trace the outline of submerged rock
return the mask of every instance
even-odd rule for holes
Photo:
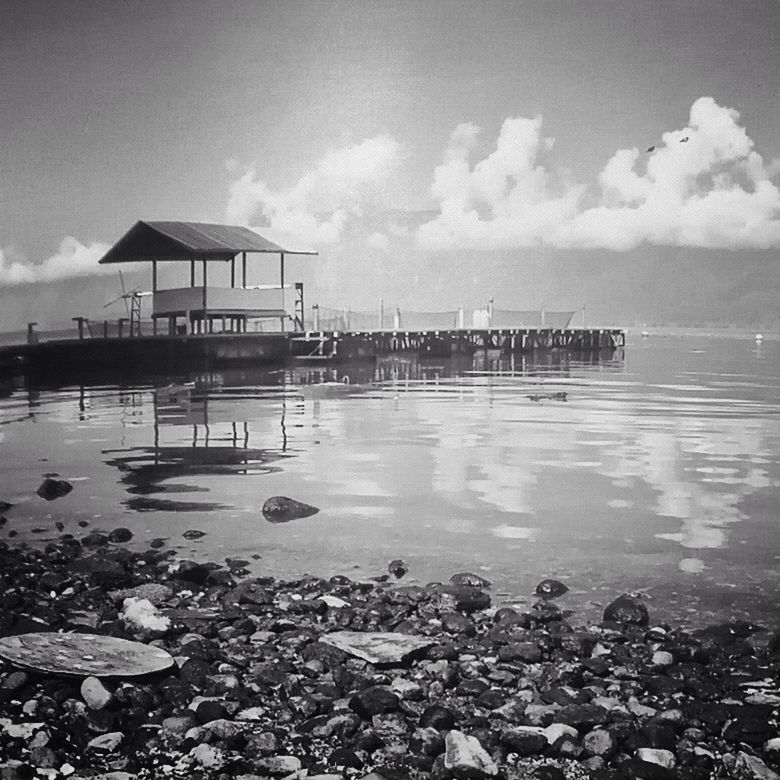
[[[281,523],[311,516],[319,512],[318,508],[290,498],[282,496],[275,496],[266,500],[262,509],[262,514],[268,522],[277,523]]]
[[[69,494],[73,489],[72,484],[65,480],[59,480],[47,477],[36,491],[37,495],[46,500],[51,501]]]
[[[133,537],[132,533],[128,528],[120,527],[112,530],[108,535],[108,540],[112,543],[123,543],[131,541]]]
[[[490,587],[492,583],[488,580],[476,574],[465,572],[463,573],[457,573],[452,575],[449,580],[450,584],[456,586],[463,586],[479,588],[486,588]]]
[[[555,598],[560,596],[569,591],[569,588],[564,584],[557,580],[549,578],[544,579],[536,586],[535,593],[543,598]]]
[[[388,569],[389,573],[399,579],[403,577],[408,571],[408,567],[403,560],[395,559],[388,564]]]
[[[644,603],[637,598],[626,594],[622,594],[607,606],[604,611],[603,619],[607,622],[614,622],[647,626],[649,622],[649,616],[647,608]]]

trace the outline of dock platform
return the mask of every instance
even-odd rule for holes
[[[618,349],[625,346],[625,331],[618,329],[542,329],[496,328],[488,329],[409,330],[342,331],[309,331],[290,335],[290,356],[297,360],[349,360],[410,351],[420,356],[441,357],[462,354],[470,354],[480,350],[496,351],[502,354],[530,353],[545,350],[561,350],[575,352],[587,352]]]
[[[612,351],[625,345],[625,332],[617,329],[532,329],[498,328],[492,329],[334,331],[315,331],[248,333],[232,333],[60,339],[0,348],[0,369],[4,375],[8,373],[75,377],[108,371],[123,376],[137,374],[172,374],[223,366],[282,366],[291,362],[339,362],[376,359],[381,356],[399,353],[414,354],[420,357],[446,357],[472,354],[481,350],[510,355],[549,351],[578,353]]]

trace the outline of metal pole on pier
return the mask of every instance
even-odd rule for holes
[[[492,296],[488,299],[487,313],[488,311],[488,328],[492,327],[493,317],[494,304],[494,300]]]
[[[313,330],[318,332],[320,329],[320,319],[319,304],[313,304],[312,308]]]
[[[378,329],[383,331],[384,325],[384,305],[383,298],[380,298],[379,305],[379,325]]]

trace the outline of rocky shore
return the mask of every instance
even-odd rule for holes
[[[599,625],[577,626],[575,617],[555,605],[566,586],[551,579],[539,583],[537,604],[525,612],[491,606],[489,583],[472,574],[455,574],[450,582],[420,586],[403,584],[404,562],[392,561],[387,574],[365,581],[307,576],[291,582],[249,576],[246,561],[204,564],[183,560],[159,546],[140,553],[125,548],[131,532],[119,528],[109,535],[63,536],[42,549],[0,542],[0,638],[37,632],[77,632],[139,641],[169,653],[174,663],[164,671],[110,676],[42,672],[37,658],[0,662],[0,779],[36,778],[286,778],[491,778],[553,780],[560,778],[733,778],[737,780],[780,778],[779,682],[780,640],[769,628],[738,621],[690,633],[655,622],[639,598],[618,594]]]

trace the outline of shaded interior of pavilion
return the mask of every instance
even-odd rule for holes
[[[111,247],[99,262],[103,264],[145,263],[150,267],[151,290],[146,292],[133,291],[124,296],[129,299],[130,335],[140,334],[141,299],[151,297],[153,333],[174,335],[206,335],[214,333],[246,333],[251,322],[267,330],[303,330],[304,304],[303,283],[288,284],[285,277],[285,258],[291,255],[316,255],[311,251],[285,248],[244,227],[208,223],[139,221]],[[265,277],[275,274],[276,280],[261,284],[249,284],[250,273],[259,267]],[[169,278],[173,267],[179,286],[161,286],[160,279],[162,269]]]

